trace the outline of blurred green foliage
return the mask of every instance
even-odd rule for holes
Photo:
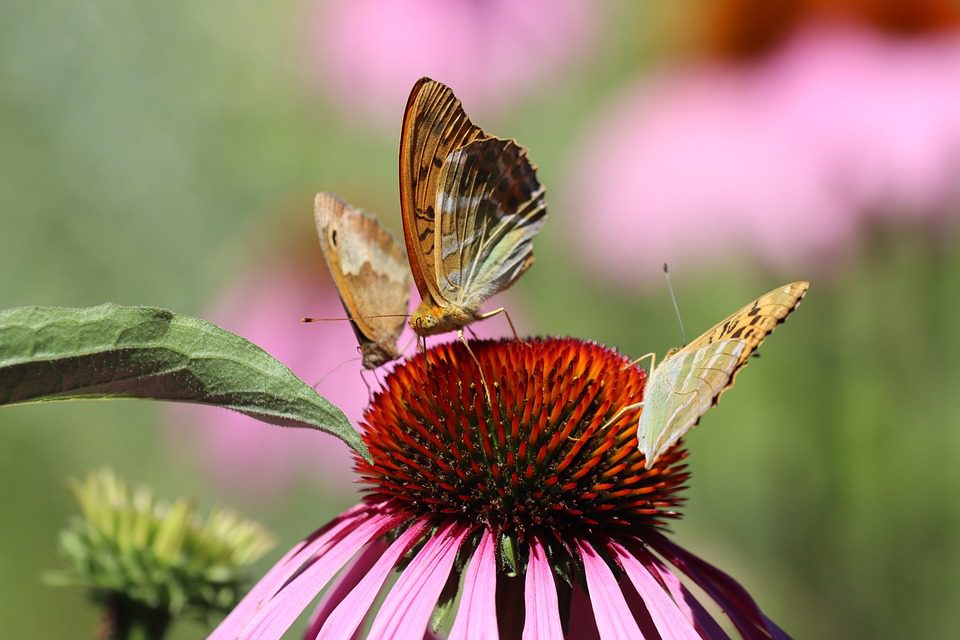
[[[374,129],[333,109],[305,70],[302,25],[310,3],[146,2],[131,3],[6,0],[0,15],[0,307],[35,305],[152,304],[199,316],[219,288],[293,227],[309,234],[312,195],[330,189],[396,224],[396,132]],[[838,262],[803,273],[771,273],[743,258],[675,281],[686,326],[693,335],[772,286],[801,277],[813,280],[807,300],[688,440],[693,475],[685,518],[675,526],[681,543],[740,579],[770,616],[797,637],[892,638],[949,638],[960,623],[960,583],[953,574],[960,565],[960,430],[960,332],[960,259],[957,234],[909,227],[872,228]],[[203,505],[226,501],[277,531],[281,551],[325,521],[353,498],[308,485],[269,505],[215,488],[161,437],[158,406],[126,400],[0,409],[0,507],[7,516],[0,540],[0,636],[14,638],[84,636],[97,620],[79,592],[50,589],[40,582],[41,572],[57,567],[56,535],[72,510],[64,478],[104,464],[164,495],[195,494]],[[636,355],[675,346],[680,340],[670,301],[660,285],[628,291],[598,281],[571,259],[564,219],[578,214],[553,197],[551,222],[537,242],[538,261],[512,296],[528,321],[525,331],[590,337]],[[574,144],[586,121],[642,66],[644,10],[624,2],[609,10],[601,49],[588,72],[544,93],[530,96],[486,127],[517,138],[529,148],[549,193],[576,164]],[[197,637],[204,629],[184,624],[176,637]]]

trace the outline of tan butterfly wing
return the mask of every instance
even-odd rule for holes
[[[435,208],[439,216],[439,232],[435,234],[436,279],[440,297],[439,304],[468,310],[472,315],[486,299],[512,285],[534,262],[532,240],[545,223],[547,214],[544,191],[536,177],[535,168],[529,161],[524,149],[511,140],[490,137],[472,142],[452,152],[444,163],[441,173]]]
[[[319,241],[326,261],[361,347],[365,368],[375,368],[399,356],[396,343],[405,324],[411,280],[403,247],[374,217],[349,205],[333,194],[319,193],[315,200],[315,220]]]
[[[443,84],[423,77],[413,87],[406,106],[401,133],[399,160],[400,195],[404,237],[412,273],[421,297],[438,303],[442,300],[436,274],[434,250],[435,251],[436,199],[443,163],[451,152],[474,140],[488,136],[471,121],[450,88]]]
[[[732,339],[744,341],[747,347],[740,356],[738,365],[742,366],[770,333],[798,306],[808,290],[809,282],[799,281],[784,285],[764,295],[732,314],[678,351],[691,351],[706,345],[723,340]]]
[[[672,351],[651,374],[644,392],[644,408],[638,426],[638,443],[649,467],[670,447],[698,423],[703,414],[718,402],[721,395],[733,385],[736,376],[763,341],[799,304],[810,285],[807,281],[798,281],[775,289],[742,308],[681,349]]]

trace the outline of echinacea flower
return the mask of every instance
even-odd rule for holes
[[[391,125],[398,109],[403,106],[410,87],[421,76],[439,77],[457,88],[457,94],[469,104],[482,108],[528,92],[568,72],[571,65],[581,63],[593,38],[600,7],[584,0],[472,0],[467,2],[442,0],[409,0],[401,3],[388,0],[316,0],[312,33],[312,62],[332,98],[343,103],[352,115],[364,114]]]
[[[787,636],[763,615],[749,595],[729,576],[669,540],[665,528],[683,502],[686,452],[678,442],[647,470],[637,446],[638,409],[629,407],[643,398],[646,374],[615,351],[577,339],[542,339],[470,342],[439,345],[400,364],[390,375],[366,412],[364,437],[373,461],[356,460],[356,469],[366,490],[363,500],[294,547],[265,576],[212,634],[213,639],[280,637],[324,588],[328,588],[309,622],[307,638],[351,638],[368,627],[367,638],[464,638],[724,638],[725,633],[680,578],[684,576],[715,600],[741,635],[748,638],[782,638]]]
[[[660,70],[639,82],[616,106],[600,116],[577,159],[572,188],[575,210],[602,211],[602,215],[576,217],[577,248],[602,272],[631,284],[639,273],[659,278],[659,264],[703,267],[742,251],[774,266],[817,265],[845,253],[868,221],[888,217],[934,224],[954,212],[960,200],[960,36],[955,32],[898,39],[856,27],[820,24],[805,26],[779,49],[746,65],[712,61]]]
[[[162,637],[162,631],[177,616],[208,618],[227,610],[237,602],[246,585],[247,577],[243,570],[258,559],[274,545],[272,538],[259,523],[242,519],[227,510],[214,510],[207,519],[200,518],[194,503],[186,498],[167,503],[156,499],[148,487],[130,488],[108,468],[89,474],[83,482],[72,481],[70,488],[81,510],[81,516],[61,533],[60,550],[69,564],[69,569],[48,574],[48,583],[86,587],[90,597],[104,606],[111,637],[126,637],[116,627],[123,627],[134,637],[130,627],[141,625],[154,633],[142,637]]]

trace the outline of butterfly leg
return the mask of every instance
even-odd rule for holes
[[[367,381],[365,377],[362,368],[359,372],[360,377],[367,389],[368,393],[368,403],[372,403],[373,397],[372,389],[370,385]]]
[[[492,396],[481,365],[478,359],[465,338],[464,335],[463,329],[459,329],[457,333],[459,341],[464,345],[477,367],[480,374],[481,382],[483,385],[488,404],[492,409]]]
[[[650,352],[630,362],[623,367],[626,369],[637,365],[644,360],[650,358],[650,366],[648,371],[648,375],[652,374],[655,368],[656,364],[656,352]]]
[[[614,423],[626,412],[640,408],[644,406],[644,402],[640,402],[634,403],[620,408],[613,416],[600,427],[600,431],[604,430]]]
[[[423,355],[424,368],[426,375],[429,375],[429,366],[427,349],[426,342],[426,335],[421,335],[417,337],[417,342],[418,348]]]
[[[509,314],[503,306],[499,308],[479,315],[478,320],[484,320],[501,313],[504,315],[511,329],[514,339],[519,340],[519,337]]]
[[[641,401],[622,407],[596,431],[603,431],[618,420],[624,413],[644,406],[644,402]],[[586,434],[582,434],[578,437],[568,436],[568,439],[577,441]]]

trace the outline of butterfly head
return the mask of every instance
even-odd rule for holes
[[[441,307],[425,299],[420,305],[409,321],[410,326],[417,335],[424,336],[436,335],[460,329],[477,319],[476,315],[468,310],[455,307]]]

